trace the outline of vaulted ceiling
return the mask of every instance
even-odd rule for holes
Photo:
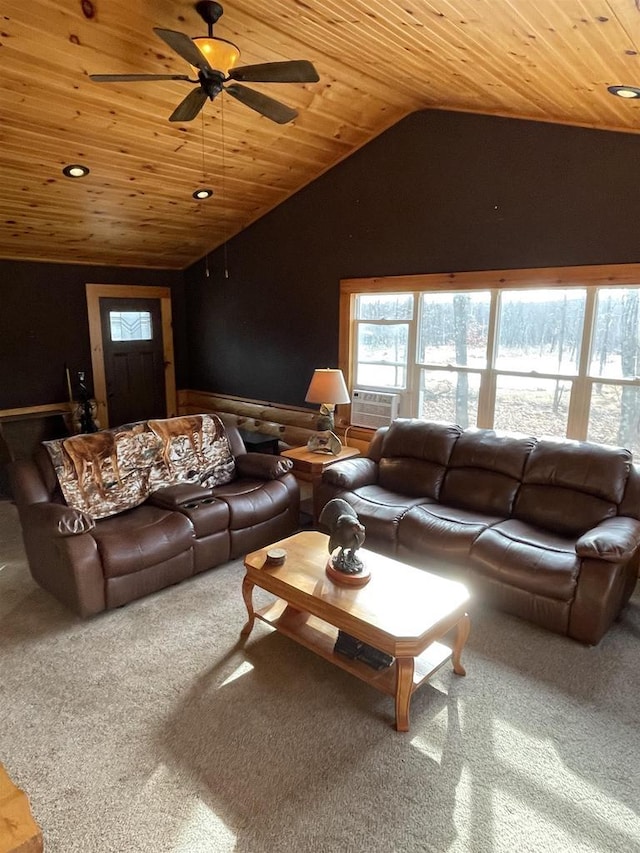
[[[636,133],[640,127],[640,100],[625,100],[609,95],[607,85],[640,85],[640,0],[259,0],[227,0],[213,34],[236,43],[241,49],[240,65],[304,58],[313,61],[321,80],[310,84],[250,84],[253,88],[296,108],[300,114],[293,122],[280,126],[227,95],[218,95],[192,122],[170,123],[168,117],[190,88],[182,81],[95,84],[87,75],[109,73],[190,74],[188,65],[152,32],[154,27],[178,30],[190,36],[206,35],[206,27],[189,0],[5,0],[0,7],[0,258],[27,259],[183,269],[234,235],[407,114],[428,107],[548,121]],[[61,175],[64,165],[79,162],[91,168],[88,177],[72,180]],[[215,189],[213,198],[195,202],[191,193],[202,185]]]

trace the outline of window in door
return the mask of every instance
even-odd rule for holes
[[[147,311],[109,311],[109,317],[111,340],[115,342],[132,341],[152,340],[153,336],[153,331],[151,313]]]

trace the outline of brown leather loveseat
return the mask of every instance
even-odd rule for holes
[[[72,610],[84,617],[125,604],[292,534],[299,523],[299,488],[291,471],[291,462],[283,457],[247,452],[236,427],[210,415],[141,423],[95,434],[85,445],[117,448],[112,457],[103,459],[102,476],[97,480],[93,469],[98,462],[81,455],[82,437],[66,440],[56,449],[62,468],[76,466],[75,475],[85,496],[110,499],[135,478],[140,494],[138,505],[97,519],[85,511],[66,504],[50,453],[42,447],[33,459],[14,463],[11,471],[13,494],[18,510],[31,573],[37,582]],[[217,439],[223,442],[227,454],[225,483],[202,486],[200,470],[187,466],[188,483],[176,474],[176,454],[189,455],[194,437],[188,428],[204,420],[213,423]],[[154,465],[165,465],[170,484],[152,489],[147,462],[152,456]],[[145,427],[155,423],[154,433]]]
[[[377,430],[366,456],[337,463],[326,470],[318,492],[320,505],[337,496],[350,502],[366,529],[366,547],[433,571],[456,573],[475,593],[501,609],[587,644],[597,644],[629,599],[636,582],[640,549],[640,473],[627,449],[569,440],[538,439],[524,435],[400,418],[389,427]]]

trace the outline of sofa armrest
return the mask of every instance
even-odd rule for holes
[[[640,521],[630,517],[619,516],[614,518],[606,519],[595,527],[583,534],[577,541],[575,547],[577,555],[583,558],[600,559],[609,562],[624,562],[631,558],[640,545]]]
[[[26,525],[39,528],[42,533],[48,533],[52,536],[73,536],[87,533],[95,527],[95,522],[92,517],[81,511],[65,505],[46,502],[42,502],[23,507],[21,513]]]
[[[236,473],[237,477],[246,477],[267,480],[272,480],[279,479],[293,469],[293,462],[287,458],[275,455],[252,452],[248,452],[235,457]]]
[[[359,457],[336,463],[325,470],[322,477],[323,481],[344,490],[353,490],[363,486],[376,484],[378,479],[378,464],[368,457]]]
[[[65,505],[46,502],[19,507],[25,547],[32,576],[46,590],[83,618],[105,610],[105,584],[102,563],[96,541],[91,532],[95,524],[90,517]],[[85,525],[90,525],[89,530],[83,529]]]

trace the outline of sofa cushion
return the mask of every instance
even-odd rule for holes
[[[462,431],[460,427],[450,424],[423,421],[415,419],[398,419],[392,423],[383,438],[379,468],[378,482],[384,489],[414,497],[426,497],[438,499],[447,466],[453,449]]]
[[[565,439],[539,439],[529,455],[523,477],[524,484],[550,485],[580,491],[602,499],[611,503],[619,504],[623,498],[632,460],[631,452],[623,448]]]
[[[530,453],[536,443],[536,438],[482,429],[468,429],[460,436],[453,449],[440,494],[440,501],[447,505],[462,507],[471,510],[499,515],[505,518],[510,516],[526,463]]]
[[[424,459],[442,465],[447,465],[454,446],[463,431],[461,427],[454,424],[424,421],[417,419],[408,419],[398,418],[391,424],[383,438],[381,457],[410,457],[416,459]]]
[[[217,487],[212,490],[215,497],[229,507],[229,529],[236,530],[251,527],[276,517],[286,511],[290,503],[290,498],[288,485],[286,477],[274,480],[265,480],[246,478],[237,479],[228,484]]]
[[[402,494],[408,497],[429,498],[437,500],[440,492],[446,470],[444,466],[427,461],[408,458],[389,458],[385,457],[380,460],[378,481],[381,487],[391,492]]]
[[[594,527],[605,519],[614,517],[617,513],[616,505],[591,495],[574,490],[560,487],[537,485],[523,485],[520,489],[514,505],[513,517],[527,522],[549,531],[555,531],[568,536],[577,537]]]
[[[179,483],[199,483],[205,486],[227,482],[234,477],[235,467],[224,426],[218,417],[207,415],[195,415],[184,417],[146,421],[92,433],[43,443],[49,453],[67,504],[97,519],[108,517],[143,503],[152,491]]]
[[[414,506],[403,515],[399,523],[398,538],[398,557],[406,557],[423,555],[430,562],[432,557],[453,561],[460,561],[466,559],[476,538],[488,527],[501,521],[500,517],[448,506],[437,503]]]
[[[91,534],[96,541],[106,578],[129,574],[163,562],[192,548],[194,536],[194,530],[188,518],[180,513],[145,504],[120,514],[116,517],[99,521]]]
[[[514,500],[520,486],[519,481],[500,473],[474,468],[455,468],[447,471],[440,495],[440,500],[443,504],[463,508],[476,512],[484,512],[497,515],[503,518],[510,516]]]
[[[488,578],[533,594],[568,602],[574,595],[581,562],[575,551],[575,538],[547,532],[519,520],[507,520],[488,528],[480,534],[473,544],[470,553],[470,567],[478,573]]]
[[[525,467],[522,485],[514,503],[513,517],[544,528],[569,535],[579,536],[605,519],[618,515],[618,505],[623,499],[632,459],[631,453],[623,448],[566,440],[540,439],[531,453]]]

